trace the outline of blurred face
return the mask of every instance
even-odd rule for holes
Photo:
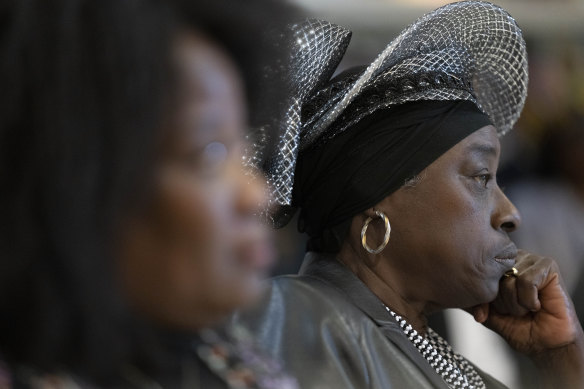
[[[191,34],[183,34],[178,40],[175,52],[179,78],[178,104],[165,136],[159,162],[155,172],[153,194],[147,206],[128,221],[122,239],[120,260],[123,286],[134,308],[160,324],[183,329],[198,329],[214,323],[236,308],[252,301],[259,293],[262,279],[273,257],[266,230],[254,216],[265,201],[263,180],[245,175],[241,164],[245,115],[240,82],[231,63],[222,52],[204,38]]]
[[[385,273],[391,276],[406,298],[415,301],[426,301],[431,308],[468,307],[493,300],[497,294],[499,281],[503,274],[513,266],[517,251],[507,235],[519,224],[519,213],[502,192],[497,183],[496,176],[500,150],[500,145],[494,126],[486,126],[464,139],[428,167],[422,174],[421,180],[412,187],[403,187],[384,200],[376,207],[386,213],[392,225],[391,237],[382,262],[393,268]]]

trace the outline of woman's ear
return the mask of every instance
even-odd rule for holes
[[[364,219],[369,218],[367,217],[374,218],[376,217],[376,211],[379,209],[376,207],[372,207],[370,208],[369,208],[364,211],[363,210]]]

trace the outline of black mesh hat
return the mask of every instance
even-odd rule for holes
[[[278,146],[269,160],[268,177],[272,193],[272,203],[267,215],[275,228],[285,225],[294,211],[292,193],[296,160],[299,151],[318,144],[323,144],[377,110],[389,108],[409,102],[424,100],[450,101],[467,100],[472,102],[489,117],[501,136],[511,129],[519,117],[526,98],[528,78],[526,49],[522,33],[515,21],[504,9],[490,3],[478,1],[462,1],[441,7],[420,18],[399,34],[371,64],[336,82],[330,79],[343,56],[349,43],[351,33],[342,27],[319,20],[312,20],[293,26],[293,51],[289,77],[294,92],[282,123]],[[253,157],[247,161],[253,163]]]

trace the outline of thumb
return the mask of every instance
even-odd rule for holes
[[[466,310],[474,317],[474,320],[480,323],[484,323],[487,319],[489,316],[489,306],[488,302],[483,304],[477,305]]]

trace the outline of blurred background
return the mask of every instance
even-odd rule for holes
[[[524,32],[529,56],[530,77],[529,92],[524,111],[514,130],[502,139],[502,155],[498,180],[508,196],[516,204],[522,215],[522,226],[512,236],[520,248],[555,258],[559,263],[564,279],[577,307],[581,322],[584,321],[584,0],[501,0],[495,2],[513,15]],[[370,63],[401,30],[423,14],[449,2],[436,0],[291,0],[303,8],[310,17],[322,18],[344,26],[353,31],[351,43],[339,71],[351,66]],[[538,387],[529,363],[512,352],[503,342],[476,323],[465,312],[447,312],[445,334],[458,350],[482,368],[503,381],[511,388],[527,388]],[[296,232],[295,220],[277,233],[282,259],[274,274],[297,272],[306,248],[304,238]]]

